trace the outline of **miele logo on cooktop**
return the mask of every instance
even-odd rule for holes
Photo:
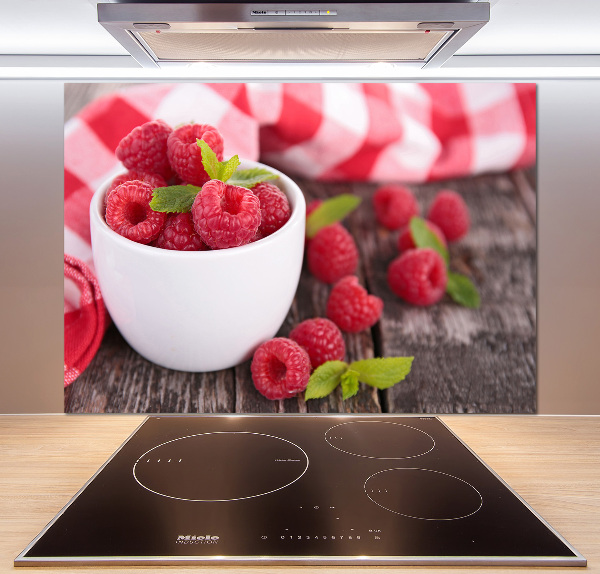
[[[201,535],[191,535],[178,535],[176,540],[176,544],[217,544],[219,540],[219,536],[209,534]]]

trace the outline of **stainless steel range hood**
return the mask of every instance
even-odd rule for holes
[[[100,0],[97,4],[98,20],[142,66],[166,68],[200,62],[245,62],[314,63],[323,62],[358,63],[391,62],[417,68],[440,66],[489,20],[489,2],[472,0],[392,2],[374,3],[334,2],[287,3],[271,1],[267,3],[137,2],[133,0],[115,0],[108,2]]]

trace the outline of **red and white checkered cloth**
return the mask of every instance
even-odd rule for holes
[[[131,129],[151,119],[162,119],[172,126],[192,121],[217,126],[225,140],[225,159],[236,154],[245,159],[258,160],[288,173],[325,181],[343,180],[415,183],[467,176],[493,171],[504,171],[533,164],[536,151],[536,84],[485,83],[443,84],[378,83],[360,84],[325,83],[192,84],[194,83],[140,85],[97,99],[65,124],[64,216],[65,230],[65,386],[77,378],[97,351],[107,323],[102,298],[93,274],[88,211],[92,192],[108,178],[123,170],[114,154],[117,144]]]

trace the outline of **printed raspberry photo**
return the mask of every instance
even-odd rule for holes
[[[313,370],[327,361],[337,360],[344,360],[346,349],[342,333],[337,325],[330,320],[325,318],[314,318],[305,320],[296,326],[289,334],[289,338],[295,341],[307,351],[311,360]]]
[[[128,181],[114,189],[107,201],[106,210],[106,221],[110,228],[122,236],[133,241],[144,244],[148,244],[158,237],[166,221],[166,214],[152,210],[149,204],[152,198],[152,188],[150,184],[140,181]]]
[[[378,188],[374,193],[372,201],[377,221],[383,226],[390,230],[396,230],[408,224],[411,217],[419,214],[420,210],[416,199],[412,191],[404,186],[391,184]]]
[[[427,217],[428,221],[436,225],[442,232],[447,241],[452,242],[457,241],[462,238],[468,233],[470,226],[470,218],[468,208],[463,198],[457,193],[451,190],[443,190],[437,194],[428,210]]]
[[[391,290],[397,295],[406,301],[415,305],[428,306],[438,302],[445,294],[447,282],[446,264],[440,255],[432,249],[428,248],[410,249],[395,259],[388,268],[388,280]]]
[[[359,252],[353,237],[341,224],[335,223],[320,230],[309,243],[307,249],[307,261],[310,272],[318,279],[329,284],[334,283],[346,275],[353,274],[356,270],[359,258]]]
[[[202,192],[197,195],[191,209],[191,213],[195,229],[204,243],[213,249],[221,249],[240,246],[251,242],[258,230],[261,222],[261,212],[259,199],[251,190],[237,186],[229,185],[218,180],[209,180],[202,188]]]
[[[112,181],[106,192],[105,199],[105,205],[110,195],[114,189],[123,183],[138,180],[149,184],[153,189],[166,186],[166,182],[164,178],[157,174],[144,172],[136,170],[129,170],[128,172],[116,176]]]
[[[357,333],[371,327],[380,319],[384,306],[381,298],[369,294],[365,288],[361,286],[356,276],[346,276],[335,284],[328,298],[326,310],[327,317],[333,321],[341,330],[350,333]]]
[[[279,337],[263,343],[254,353],[251,365],[252,379],[257,390],[268,399],[277,400],[289,398],[294,396],[305,389],[309,379],[311,370],[311,361],[307,351],[294,341],[290,339]]]
[[[170,178],[173,173],[172,167],[167,155],[167,141],[172,132],[172,128],[165,122],[161,120],[153,120],[135,128],[121,141],[116,149],[115,154],[127,169],[145,173],[156,174],[166,179]]]
[[[197,144],[197,140],[204,140],[216,155],[220,162],[223,158],[224,144],[222,136],[218,130],[212,126],[204,124],[186,124],[176,129],[169,135],[166,148],[168,161],[181,180],[194,185],[201,186],[210,179],[202,163],[202,153]]]
[[[261,238],[269,236],[279,229],[289,220],[291,213],[291,208],[288,200],[284,193],[275,185],[265,181],[253,186],[252,191],[258,198],[260,203],[261,219],[260,227],[258,231]]]
[[[160,248],[181,251],[204,251],[209,249],[196,232],[192,218],[191,213],[185,213],[171,214],[168,218],[163,229],[155,241],[155,246]]]
[[[162,411],[291,413],[350,412],[529,412],[535,409],[536,240],[535,85],[523,83],[407,83],[403,82],[203,83],[191,82],[111,86],[119,91],[78,114],[68,98],[98,94],[93,85],[65,87],[65,147],[65,253],[91,254],[85,262],[98,284],[94,292],[110,317],[104,341],[97,329],[84,365],[66,354],[77,339],[65,340],[66,411],[94,408],[97,403],[115,412],[149,403]],[[124,395],[115,393],[111,370],[122,372]],[[78,309],[74,296],[65,287],[65,309]],[[99,398],[90,402],[90,384]]]

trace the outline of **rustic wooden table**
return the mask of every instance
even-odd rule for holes
[[[343,402],[339,389],[327,398],[305,402],[301,396],[283,401],[269,401],[256,391],[251,380],[249,361],[231,369],[210,373],[184,373],[155,366],[131,349],[113,325],[108,329],[100,349],[86,371],[65,390],[65,413],[110,412],[137,413],[172,412],[325,412],[457,413],[468,412],[497,413],[536,413],[536,192],[535,167],[526,170],[411,186],[423,210],[441,188],[455,189],[466,199],[473,223],[468,235],[450,248],[451,269],[469,276],[480,290],[481,306],[475,310],[459,306],[447,296],[439,303],[429,308],[416,308],[395,297],[387,285],[386,268],[396,255],[396,234],[377,226],[370,199],[377,185],[368,183],[321,183],[294,177],[308,200],[351,192],[363,198],[361,206],[344,221],[358,243],[360,254],[359,278],[369,291],[385,300],[383,317],[370,331],[345,336],[348,361],[376,356],[415,356],[411,373],[404,381],[383,392],[362,385],[358,395]],[[296,298],[278,335],[285,336],[299,321],[325,314],[325,305],[330,289],[303,270]],[[66,120],[98,93],[115,89],[108,85],[66,84],[65,116]]]

